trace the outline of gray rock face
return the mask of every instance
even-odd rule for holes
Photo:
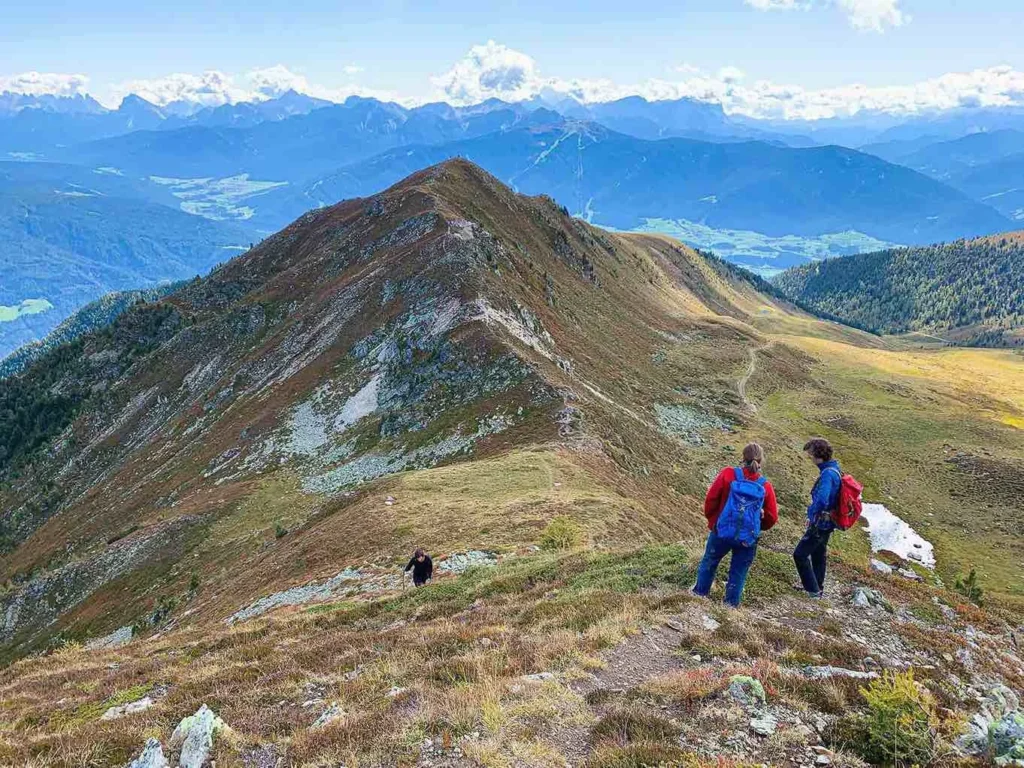
[[[100,650],[118,648],[125,646],[131,641],[133,635],[132,626],[123,626],[110,634],[87,642],[85,646],[87,650]]]
[[[870,562],[871,568],[875,571],[883,574],[890,575],[893,573],[893,568],[886,563],[880,560],[872,558]]]
[[[196,713],[183,719],[174,730],[170,743],[170,749],[180,749],[179,768],[202,768],[208,757],[213,745],[214,736],[227,730],[227,725],[204,704]]]
[[[161,525],[152,533],[134,536],[116,543],[95,556],[54,569],[5,594],[0,596],[0,644],[17,643],[23,638],[31,638],[38,633],[44,632],[57,617],[78,605],[107,583],[145,565],[146,561],[173,546],[197,519],[189,517],[182,517]]]
[[[332,599],[335,592],[348,584],[361,578],[360,572],[353,568],[348,568],[323,582],[316,582],[295,587],[261,598],[245,608],[237,612],[227,619],[226,623],[231,624],[253,618],[279,607],[296,605]]]
[[[498,559],[496,554],[492,552],[478,551],[474,550],[463,553],[454,553],[437,565],[439,571],[454,573],[462,573],[474,566],[492,566],[497,564]]]
[[[154,738],[149,738],[146,742],[142,751],[138,757],[128,764],[127,768],[169,768],[169,764],[164,755],[160,742]]]

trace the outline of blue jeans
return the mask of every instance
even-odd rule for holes
[[[755,557],[757,545],[745,546],[732,539],[720,538],[714,531],[708,535],[705,552],[698,568],[697,579],[693,592],[699,596],[708,597],[720,562],[727,554],[732,553],[728,579],[726,586],[724,602],[734,607],[739,606],[749,570]]]
[[[812,525],[807,530],[792,554],[804,589],[812,595],[820,595],[824,589],[827,566],[827,549],[832,530],[824,530]]]

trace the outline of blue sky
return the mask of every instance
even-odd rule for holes
[[[1024,27],[1024,3],[1011,0],[807,0],[607,0],[483,1],[359,2],[236,0],[206,3],[195,0],[178,0],[163,7],[123,0],[80,2],[37,0],[5,8],[0,26],[0,85],[25,72],[87,75],[86,90],[113,104],[130,83],[159,81],[169,75],[216,71],[233,80],[238,93],[248,87],[245,72],[282,65],[312,92],[382,94],[414,102],[447,94],[437,83],[473,47],[496,41],[480,67],[505,66],[496,52],[509,50],[530,59],[530,82],[605,81],[605,89],[591,88],[588,93],[649,92],[641,85],[650,81],[738,80],[748,88],[758,81],[810,90],[831,89],[858,83],[874,88],[908,86],[946,75],[1003,66],[1024,71],[1024,50],[1013,31]],[[467,96],[480,88],[455,88]],[[1017,79],[996,89],[1017,88]]]

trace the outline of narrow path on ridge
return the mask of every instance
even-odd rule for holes
[[[748,399],[747,394],[747,386],[750,379],[756,371],[757,365],[757,353],[766,351],[774,346],[776,342],[773,340],[759,346],[748,349],[749,361],[748,367],[743,376],[741,376],[737,383],[737,391],[746,406],[753,412],[757,412],[757,406]]]

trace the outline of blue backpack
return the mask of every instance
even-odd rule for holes
[[[734,469],[736,478],[731,484],[728,498],[716,525],[716,534],[721,538],[734,540],[744,546],[752,546],[757,542],[761,533],[761,521],[766,479],[762,476],[755,480],[746,480],[742,468],[738,467]]]

